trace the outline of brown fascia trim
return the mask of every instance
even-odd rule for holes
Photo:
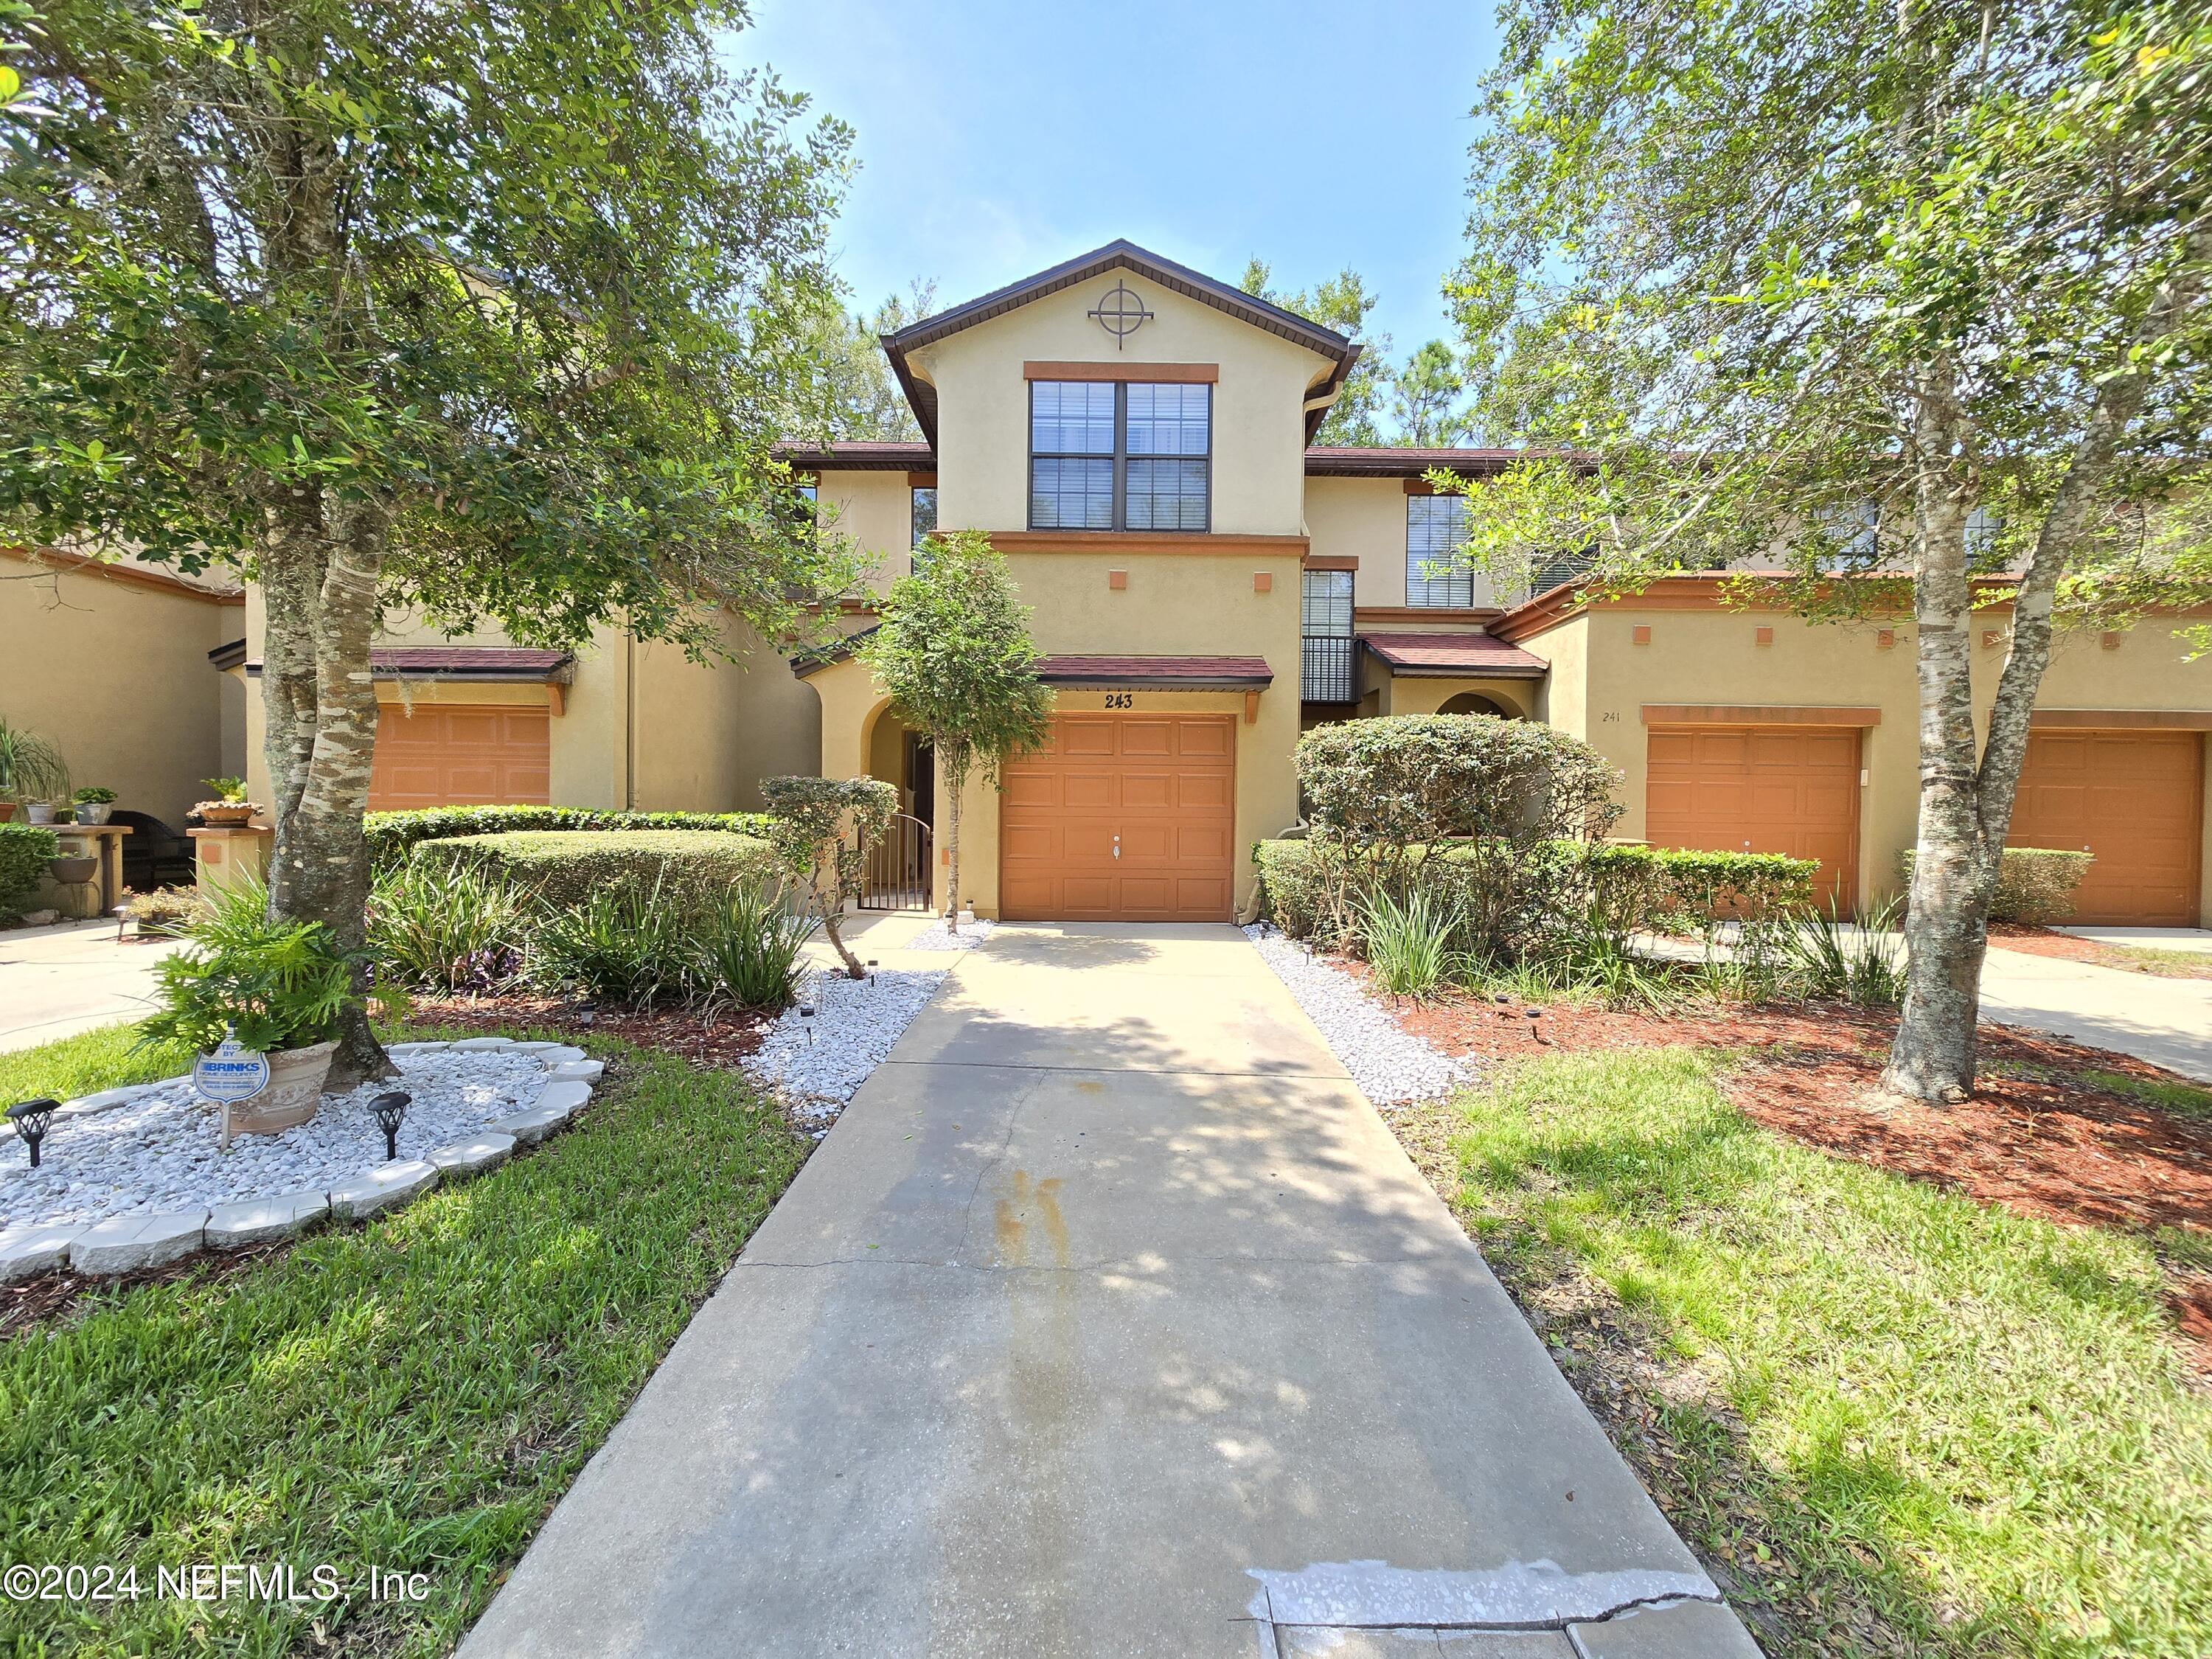
[[[1576,596],[1584,580],[1577,576],[1508,611],[1489,631],[1514,642],[1542,632],[1587,610],[1599,608],[1675,611],[1729,610],[1782,612],[1787,606],[1749,601],[1727,605],[1720,598],[1727,583],[1737,577],[1784,577],[1786,572],[1754,570],[1715,574],[1687,574],[1656,578],[1640,593],[1578,602]],[[2002,615],[2011,609],[2011,599],[1993,597],[2018,586],[2018,578],[2008,574],[1972,577],[1976,615]],[[1903,620],[1910,612],[1902,610],[1896,615]]]
[[[933,467],[937,459],[933,447],[927,443],[858,441],[832,445],[829,447],[777,445],[771,450],[772,457],[799,474],[818,474],[823,471],[904,471],[921,467]]]
[[[213,648],[206,653],[210,665],[219,672],[226,672],[240,667],[246,663],[247,643],[244,637]]]
[[[2124,709],[2037,708],[2031,713],[2030,728],[2039,730],[2087,730],[2212,731],[2212,711],[2168,709]]]
[[[853,659],[855,643],[875,633],[880,623],[856,631],[840,641],[792,654],[787,659],[795,678],[804,679],[820,671]]]
[[[907,475],[907,482],[909,489],[924,488],[936,488],[939,476],[934,471],[909,471]]]
[[[1024,363],[1024,381],[1131,382],[1167,384],[1218,384],[1220,373],[1216,363],[1030,361]]]
[[[1394,664],[1370,647],[1370,653],[1381,660],[1391,678],[1441,678],[1477,680],[1498,679],[1540,680],[1548,675],[1549,664],[1531,667],[1516,665],[1506,666],[1425,665],[1410,666]]]
[[[1333,398],[1362,349],[1343,335],[1121,239],[886,336],[881,342],[926,436],[933,441],[936,434],[936,391],[911,374],[909,353],[1027,304],[1118,269],[1127,270],[1176,293],[1310,349],[1334,363],[1333,371],[1307,395]],[[1326,406],[1308,411],[1308,441],[1326,412]]]
[[[1506,614],[1499,607],[1355,607],[1354,627],[1367,623],[1425,622],[1486,623]],[[1486,627],[1484,630],[1495,634],[1499,630]]]
[[[1746,705],[1702,705],[1642,704],[1642,723],[1646,726],[1822,726],[1864,728],[1881,725],[1881,713],[1879,708],[1865,706]]]
[[[1027,553],[1110,554],[1247,556],[1255,555],[1276,555],[1304,558],[1310,548],[1310,538],[1301,536],[1231,533],[1091,531],[989,532],[990,543],[1000,550]]]
[[[459,668],[376,668],[372,670],[372,680],[380,683],[441,682],[493,684],[506,684],[566,686],[573,684],[574,675],[574,660],[547,670]],[[258,659],[242,663],[246,678],[256,680],[262,677],[264,665]]]
[[[184,597],[217,605],[245,605],[245,592],[228,592],[204,588],[165,573],[110,562],[90,556],[48,548],[34,549],[20,545],[0,546],[0,554],[59,574],[82,574]]]
[[[1304,458],[1304,472],[1310,477],[1421,480],[1431,471],[1443,471],[1466,476],[1494,476],[1531,459],[1585,459],[1594,465],[1595,457],[1583,458],[1573,452],[1508,449],[1328,446],[1308,447]]]
[[[1356,572],[1359,567],[1359,559],[1355,556],[1322,556],[1308,554],[1303,561],[1304,568],[1309,570],[1340,572]]]

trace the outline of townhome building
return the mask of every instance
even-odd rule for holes
[[[457,640],[397,618],[374,655],[381,711],[372,807],[496,801],[708,811],[757,807],[761,778],[793,772],[882,777],[901,792],[902,861],[884,888],[944,903],[943,807],[929,751],[851,647],[932,529],[984,531],[1009,562],[1056,699],[1049,740],[965,801],[963,902],[1006,919],[1214,921],[1250,914],[1256,898],[1253,844],[1299,822],[1294,750],[1300,732],[1326,720],[1448,711],[1547,721],[1591,744],[1620,770],[1621,836],[1661,844],[1781,852],[1819,860],[1820,895],[1847,912],[1893,892],[1916,830],[1917,716],[1911,619],[1818,623],[1731,601],[1717,576],[1674,576],[1630,599],[1586,601],[1571,558],[1538,568],[1527,592],[1498,592],[1485,573],[1451,566],[1465,503],[1426,482],[1437,468],[1479,481],[1513,464],[1510,451],[1316,447],[1312,440],[1359,355],[1345,337],[1127,242],[1116,242],[914,324],[883,343],[924,437],[784,451],[823,527],[866,552],[871,574],[836,613],[845,644],[787,658],[732,620],[729,662],[702,664],[610,629],[575,653],[526,650],[493,633]],[[2154,617],[2124,632],[2064,635],[2042,690],[2012,842],[2096,854],[2079,899],[2085,921],[2197,926],[2208,917],[2204,735],[2212,726],[2212,660],[2192,659],[2178,617]],[[240,633],[207,653],[211,678],[250,682],[258,667],[261,599],[247,590]],[[2001,602],[1978,614],[1974,666],[1984,715],[2002,663],[2009,615]],[[265,800],[258,694],[234,701],[246,727],[216,746],[248,755],[254,796]]]

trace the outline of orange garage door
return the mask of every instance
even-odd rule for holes
[[[1012,920],[1228,921],[1231,915],[1235,732],[1230,715],[1100,715],[1059,716],[1044,750],[1008,762],[1002,777],[1000,896],[1002,915]]]
[[[2038,731],[2032,733],[2008,841],[2011,846],[2090,850],[2096,857],[2076,894],[2076,921],[2088,923],[2193,927],[2198,921],[2203,738],[2195,732]]]
[[[399,704],[380,707],[369,795],[370,810],[397,810],[452,805],[543,805],[549,800],[549,715],[544,708],[417,705],[410,714]]]
[[[1781,854],[1820,860],[1814,894],[1817,902],[1848,912],[1856,905],[1859,799],[1860,732],[1853,727],[1716,726],[1653,727],[1648,739],[1646,838],[1655,845]]]

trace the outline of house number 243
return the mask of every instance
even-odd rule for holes
[[[1109,692],[1106,694],[1104,705],[1107,709],[1129,709],[1134,708],[1134,697],[1132,692]]]

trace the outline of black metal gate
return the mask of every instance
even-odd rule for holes
[[[870,854],[859,907],[865,911],[932,911],[932,832],[930,825],[906,813],[895,814],[888,831]]]

